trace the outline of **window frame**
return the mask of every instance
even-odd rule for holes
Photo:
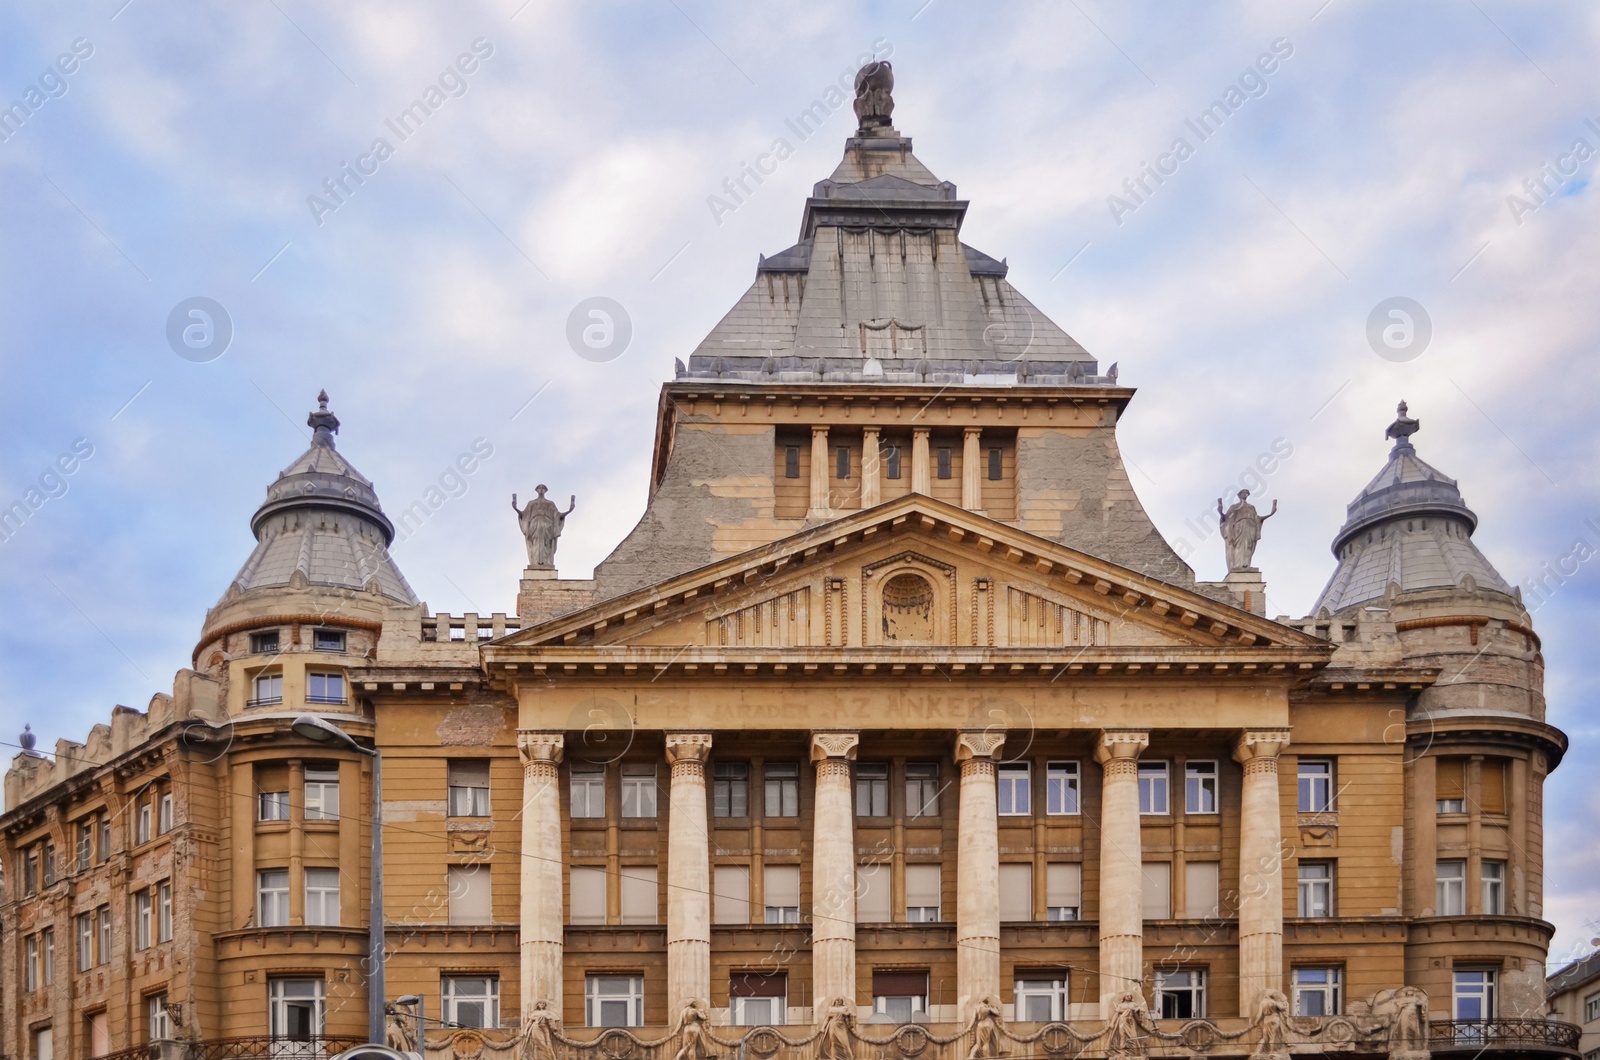
[[[251,632],[250,637],[250,654],[257,655],[271,655],[281,653],[281,629],[275,629],[267,631]]]
[[[1154,973],[1153,1012],[1158,1019],[1193,1019],[1206,1017],[1208,998],[1208,977],[1206,968],[1188,967],[1166,972],[1158,971]],[[1167,980],[1185,976],[1186,983],[1170,987]],[[1169,1016],[1166,1002],[1169,997],[1174,999],[1173,1014]],[[1187,997],[1191,1011],[1184,1013],[1180,1001]]]
[[[166,834],[171,831],[174,826],[174,796],[170,790],[163,790],[158,797],[155,830],[158,837]]]
[[[585,1025],[592,1028],[609,1027],[635,1027],[643,1025],[644,989],[644,975],[632,973],[590,973],[585,976]],[[604,1023],[606,1004],[620,1002],[627,1006],[626,1023]],[[626,981],[627,985],[620,989],[600,990],[600,984],[606,981]]]
[[[326,987],[324,979],[289,976],[273,976],[268,978],[269,1022],[268,1032],[276,1041],[314,1041],[324,1036],[326,1015]],[[306,1037],[297,1036],[288,1024],[290,1012],[306,1006],[310,1009]],[[311,988],[308,996],[289,995],[287,991],[290,986]]]
[[[935,446],[935,479],[941,481],[950,481],[953,476],[953,446]]]
[[[744,760],[715,760],[712,764],[712,789],[711,793],[712,817],[722,819],[740,820],[749,818],[749,794],[751,767],[749,762]]]
[[[1332,860],[1320,859],[1301,859],[1297,866],[1297,916],[1303,918],[1330,918],[1336,916],[1336,865]],[[1314,875],[1315,870],[1326,870],[1323,876]]]
[[[886,480],[897,481],[903,479],[903,465],[902,448],[899,444],[887,443],[882,446],[883,463]]]
[[[658,815],[658,778],[657,764],[653,762],[624,762],[621,766],[621,783],[620,816],[625,819],[655,819]],[[634,799],[634,805],[630,808],[630,793]]]
[[[602,820],[606,818],[606,767],[585,763],[574,763],[568,766],[568,788],[569,818],[579,820]],[[580,791],[582,795],[580,808]]]
[[[1066,970],[1026,969],[1017,969],[1014,974],[1013,1005],[1013,1022],[1061,1022],[1066,1020],[1070,1011],[1070,972]],[[1027,1014],[1025,1000],[1044,998],[1050,1006],[1050,1013],[1045,1020],[1034,1020]]]
[[[1499,968],[1475,967],[1453,967],[1452,972],[1451,1011],[1452,1019],[1459,1022],[1488,1022],[1498,1018]],[[1484,1007],[1480,1016],[1462,1016],[1462,1002],[1474,998],[1479,999]],[[1465,977],[1482,976],[1476,984],[1464,981]],[[1464,985],[1470,989],[1463,990]],[[1471,989],[1474,985],[1479,989]]]
[[[784,462],[784,478],[788,480],[798,480],[800,476],[799,460],[800,450],[799,445],[786,445],[785,449]]]
[[[452,758],[446,762],[447,777],[447,816],[455,818],[487,818],[492,816],[492,805],[490,799],[490,785],[458,783],[451,775],[452,768],[461,768],[457,763],[482,762],[488,771],[490,759],[479,759]]]
[[[310,704],[333,705],[342,705],[348,702],[347,684],[345,675],[342,671],[320,670],[307,670],[306,702]],[[320,681],[321,690],[316,690]],[[336,692],[329,690],[336,688]]]
[[[24,948],[23,991],[28,994],[39,990],[40,962],[40,948],[41,942],[39,934],[35,933],[24,936]]]
[[[77,972],[82,973],[92,970],[95,965],[94,961],[95,937],[94,912],[92,910],[75,915],[75,933],[77,946],[76,967]]]
[[[501,1021],[500,1003],[501,997],[499,974],[494,972],[455,972],[440,975],[441,1018],[453,1026],[471,1029],[498,1029]],[[483,1006],[483,1021],[476,1024],[460,1022],[460,1008],[462,1004]],[[483,982],[485,986],[483,994],[463,994],[459,992],[459,985],[468,982]]]
[[[41,942],[42,980],[43,986],[47,988],[54,986],[55,946],[55,932],[53,926],[46,926],[39,933]]]
[[[247,707],[277,705],[283,703],[283,674],[281,670],[274,670],[269,672],[257,673],[251,677],[250,696],[246,704]],[[262,694],[265,685],[266,695]]]
[[[1435,916],[1457,916],[1466,915],[1467,861],[1462,858],[1442,858],[1436,860],[1435,876],[1436,882],[1436,896]],[[1444,875],[1447,867],[1455,870],[1455,874]]]
[[[340,817],[340,771],[336,765],[332,768],[306,766],[303,771],[303,818],[306,822],[317,821],[337,821]],[[316,798],[312,798],[315,790]]]
[[[288,927],[290,919],[290,904],[289,899],[290,873],[288,868],[267,868],[256,870],[256,927],[263,928]],[[281,876],[282,886],[275,885]],[[269,886],[269,877],[273,886]]]
[[[259,791],[257,801],[257,823],[286,822],[290,820],[290,791]],[[272,812],[268,813],[270,807]]]
[[[1004,449],[999,446],[989,446],[987,450],[987,481],[1003,481],[1003,475]]]
[[[306,926],[342,926],[341,899],[342,875],[340,869],[321,866],[303,868],[302,879],[304,915],[303,919]],[[313,874],[317,874],[318,886],[313,887]],[[325,885],[330,876],[333,882],[331,887]],[[329,914],[331,900],[331,919],[326,918]],[[317,897],[313,903],[314,893]]]
[[[1001,762],[996,768],[996,795],[997,817],[1033,817],[1031,794],[1031,762]],[[1020,805],[1017,797],[1020,792]]]
[[[1343,967],[1336,965],[1294,966],[1290,973],[1291,996],[1291,1011],[1295,1017],[1339,1015],[1343,1013]],[[1323,1011],[1314,1013],[1305,1010],[1308,1006],[1302,1005],[1302,997],[1322,997]],[[1300,978],[1302,973],[1322,973],[1327,976],[1323,982],[1301,983]]]
[[[835,480],[840,481],[848,481],[850,477],[851,464],[849,447],[844,446],[836,447],[835,462]]]
[[[1334,758],[1298,758],[1296,767],[1297,785],[1297,811],[1303,813],[1337,813],[1336,763]],[[1320,773],[1314,771],[1316,767],[1324,767],[1325,771]],[[1323,789],[1320,804],[1318,798],[1319,788]]]
[[[1140,816],[1171,816],[1171,762],[1167,760],[1139,760],[1137,767],[1137,776]]]
[[[854,813],[857,818],[887,818],[891,816],[890,791],[891,767],[887,761],[857,761],[854,771]]]
[[[783,761],[785,762],[763,762],[762,769],[764,818],[781,818],[798,817],[800,809],[800,763]],[[782,812],[789,804],[789,797],[792,793],[792,812]],[[775,793],[779,812],[773,811]]]
[[[141,799],[139,803],[136,818],[136,845],[141,846],[151,842],[153,838],[153,807],[150,800]]]
[[[343,654],[347,652],[347,632],[343,630],[326,628],[314,628],[311,635],[313,651]]]
[[[1480,899],[1482,915],[1499,916],[1506,914],[1506,881],[1508,866],[1504,859],[1480,859]],[[1495,874],[1491,876],[1491,868]]]
[[[171,1026],[170,1015],[165,990],[144,995],[144,1004],[146,1020],[147,1041],[152,1042],[170,1039]]]
[[[153,895],[149,887],[138,891],[133,895],[134,909],[134,948],[136,952],[142,952],[152,948],[153,928]]]
[[[909,819],[940,816],[941,773],[938,761],[910,761],[904,765],[904,784],[906,801],[905,816]]]
[[[1213,759],[1200,759],[1185,761],[1185,815],[1197,815],[1214,816],[1220,814],[1220,766],[1218,761]],[[1201,804],[1197,809],[1196,800]],[[1209,808],[1204,804],[1209,800]]]
[[[156,886],[156,944],[171,942],[173,935],[173,896],[171,880],[167,879],[159,882]]]
[[[109,964],[111,959],[112,939],[112,930],[110,906],[108,902],[98,907],[96,911],[96,927],[97,939],[99,947],[97,955],[97,967]]]
[[[1077,760],[1049,760],[1046,764],[1046,816],[1082,816],[1082,779],[1081,762]],[[1068,802],[1072,803],[1070,808],[1052,808]],[[1057,795],[1058,790],[1063,797],[1058,800]]]

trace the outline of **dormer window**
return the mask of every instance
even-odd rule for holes
[[[252,654],[277,654],[280,650],[279,630],[272,630],[251,634],[250,640],[250,649]]]
[[[316,629],[313,633],[313,647],[315,651],[336,652],[343,653],[346,649],[346,636],[345,631],[325,629]]]

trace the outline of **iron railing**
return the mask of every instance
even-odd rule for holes
[[[1577,1025],[1540,1018],[1505,1018],[1507,1019],[1434,1021],[1430,1025],[1430,1047],[1434,1049],[1543,1048],[1577,1053],[1582,1031]]]
[[[302,1039],[292,1039],[264,1035],[165,1043],[168,1057],[175,1054],[187,1060],[325,1060],[367,1042],[364,1036],[318,1036]],[[161,1044],[148,1043],[100,1057],[96,1060],[159,1060],[163,1056]]]

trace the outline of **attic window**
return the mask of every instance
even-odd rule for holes
[[[952,450],[948,447],[940,447],[937,451],[937,478],[941,480],[949,480],[952,476]]]
[[[252,654],[274,654],[280,651],[279,630],[271,631],[251,634],[250,641],[250,650]]]
[[[992,481],[998,481],[1002,479],[1003,459],[1003,452],[1001,448],[996,447],[988,449],[988,479]]]
[[[850,449],[843,447],[839,447],[836,454],[836,478],[840,480],[847,480],[850,476]]]
[[[800,478],[799,465],[799,446],[787,446],[785,453],[785,477],[789,479],[796,479]]]
[[[884,450],[887,478],[891,480],[899,480],[902,476],[901,449],[896,445],[889,445]]]
[[[929,581],[916,574],[907,572],[895,575],[885,583],[882,592],[882,628],[885,641],[930,641],[933,637],[933,615],[934,593]]]
[[[344,652],[346,645],[346,635],[343,631],[323,629],[316,629],[313,634],[313,647],[315,651],[338,652]]]

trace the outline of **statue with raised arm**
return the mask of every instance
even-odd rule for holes
[[[1286,1058],[1289,1054],[1290,1004],[1287,998],[1281,991],[1268,989],[1262,996],[1259,1003],[1256,1021],[1260,1032],[1259,1042],[1251,1056],[1257,1058]]]
[[[714,1054],[710,1048],[707,1027],[709,1015],[703,1002],[698,999],[686,999],[681,1010],[675,1030],[680,1045],[673,1060],[705,1060]]]
[[[1240,489],[1236,502],[1225,511],[1220,497],[1216,503],[1220,519],[1220,529],[1225,545],[1229,572],[1249,570],[1254,570],[1251,564],[1254,552],[1260,540],[1262,524],[1277,512],[1278,504],[1275,499],[1272,508],[1266,515],[1262,515],[1248,501],[1250,490]]]
[[[1005,1055],[1000,1036],[1000,1023],[1002,1016],[998,1001],[992,996],[986,995],[979,1002],[975,1010],[973,1020],[973,1041],[966,1060],[992,1060]]]
[[[554,558],[558,541],[563,529],[565,519],[575,508],[575,496],[571,497],[568,510],[562,513],[555,503],[545,497],[547,487],[541,484],[535,487],[537,496],[524,507],[518,509],[516,493],[512,497],[512,509],[517,513],[520,527],[525,537],[528,557],[528,566],[533,569],[554,570]]]

